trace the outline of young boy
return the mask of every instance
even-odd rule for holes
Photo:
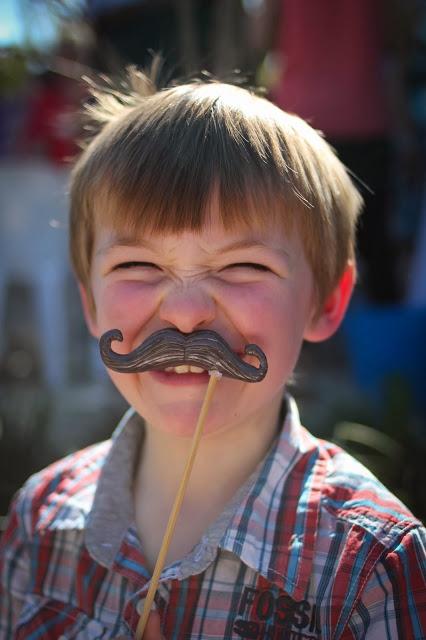
[[[109,329],[120,329],[125,339],[112,347],[127,354],[158,329],[173,328],[186,334],[203,329],[216,330],[239,356],[247,343],[256,343],[266,354],[269,369],[263,381],[253,384],[223,377],[218,383],[156,598],[156,606],[144,638],[190,639],[227,638],[279,639],[417,639],[426,638],[425,529],[364,467],[333,445],[315,438],[300,425],[295,401],[285,391],[304,340],[321,341],[334,334],[346,310],[355,280],[354,234],[361,201],[344,168],[323,139],[304,122],[243,89],[223,84],[195,82],[156,92],[147,77],[134,72],[129,95],[97,94],[98,103],[88,108],[101,127],[76,164],[71,187],[71,252],[89,328],[97,339]],[[109,374],[131,407],[109,441],[78,452],[33,476],[15,499],[2,543],[0,639],[133,638],[208,381],[208,373],[182,365],[171,370]]]

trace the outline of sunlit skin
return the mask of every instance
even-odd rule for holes
[[[262,383],[250,384],[224,378],[218,388],[211,406],[206,426],[206,435],[222,432],[255,421],[258,428],[277,414],[284,386],[294,368],[304,336],[310,329],[313,310],[313,279],[297,235],[286,239],[281,229],[272,228],[267,231],[244,229],[226,232],[218,222],[214,221],[199,234],[192,233],[152,235],[137,239],[118,235],[107,229],[99,229],[96,238],[91,279],[96,315],[91,324],[92,331],[98,338],[107,329],[120,328],[125,340],[112,346],[118,351],[126,354],[157,329],[172,327],[186,333],[200,329],[213,329],[225,338],[236,352],[242,353],[245,344],[253,342],[260,346],[268,357],[269,371]],[[124,397],[153,427],[186,437],[192,433],[208,381],[205,375],[148,372],[140,374],[122,374],[110,372],[111,378]]]

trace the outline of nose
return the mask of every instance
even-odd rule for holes
[[[208,327],[215,317],[216,309],[215,301],[207,291],[199,284],[183,284],[178,287],[174,287],[163,299],[160,304],[159,313],[160,319],[184,333],[189,333],[195,330]]]

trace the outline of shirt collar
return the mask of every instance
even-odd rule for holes
[[[262,464],[260,472],[252,488],[240,505],[221,542],[221,547],[238,555],[244,563],[295,598],[302,598],[307,590],[311,574],[320,510],[323,481],[326,471],[325,462],[319,455],[318,441],[301,426],[296,403],[291,397],[287,397],[287,411],[279,437]]]
[[[92,507],[88,518],[85,538],[87,547],[93,558],[106,567],[111,567],[126,533],[134,518],[134,511],[132,501],[132,485],[135,466],[144,433],[143,421],[133,409],[129,409],[125,414],[112,435],[112,444],[99,477]]]
[[[216,522],[207,532],[193,556],[183,560],[178,570],[176,565],[169,571],[170,576],[182,578],[191,572],[198,573],[214,558],[218,546],[237,555],[248,566],[296,598],[302,598],[307,589],[311,572],[319,514],[322,479],[325,472],[323,462],[319,459],[317,440],[301,427],[296,402],[287,396],[285,420],[279,435],[265,459]],[[143,438],[143,420],[132,410],[128,410],[112,436],[112,445],[100,475],[86,530],[86,545],[93,558],[104,566],[111,567],[133,522],[133,509],[131,488],[135,464]],[[196,561],[197,554],[201,556],[201,562]]]

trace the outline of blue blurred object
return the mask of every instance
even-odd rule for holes
[[[354,303],[349,309],[343,324],[342,329],[346,344],[347,353],[355,380],[360,389],[366,392],[375,404],[384,410],[384,405],[389,399],[389,393],[397,380],[406,389],[413,404],[413,411],[426,415],[426,307],[390,306],[375,306],[363,303]]]

